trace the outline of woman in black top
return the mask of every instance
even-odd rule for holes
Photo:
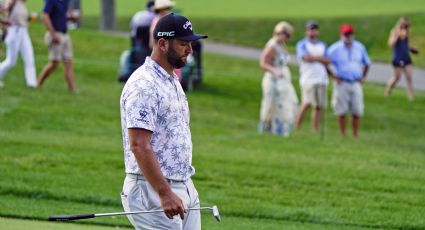
[[[389,37],[388,42],[389,46],[393,48],[393,57],[392,64],[394,68],[394,76],[388,81],[385,92],[387,96],[391,94],[392,89],[394,88],[396,84],[399,80],[403,72],[406,78],[407,86],[407,95],[409,100],[413,101],[414,97],[413,93],[412,74],[412,61],[410,56],[410,52],[414,54],[418,53],[417,49],[409,46],[409,27],[410,25],[408,17],[401,17],[398,21],[395,26],[392,30]]]

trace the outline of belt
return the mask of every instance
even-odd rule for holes
[[[136,180],[142,180],[147,181],[145,177],[143,176],[145,175],[138,174],[128,173],[125,175],[130,178]],[[165,178],[166,180],[169,184],[182,183],[186,182],[186,180],[176,180]]]
[[[359,81],[360,79],[351,80],[340,78],[338,79],[340,79],[344,82],[351,83],[355,83]]]

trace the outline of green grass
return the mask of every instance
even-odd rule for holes
[[[270,37],[276,22],[286,20],[293,24],[295,29],[294,37],[289,44],[290,51],[294,51],[295,43],[304,36],[304,24],[307,19],[317,19],[321,27],[321,39],[330,44],[339,39],[339,26],[343,23],[352,23],[356,28],[356,38],[365,44],[369,51],[373,60],[387,62],[391,61],[391,50],[387,45],[387,41],[390,30],[401,15],[411,16],[412,28],[411,45],[415,46],[425,52],[425,25],[421,22],[425,21],[425,5],[422,0],[409,0],[405,1],[393,0],[364,0],[348,2],[341,0],[300,1],[294,0],[268,0],[263,3],[238,0],[232,1],[217,0],[213,1],[186,1],[177,1],[177,10],[190,17],[197,32],[208,34],[210,40],[254,47],[262,48]],[[130,18],[134,13],[143,8],[143,4],[138,0],[127,0],[125,1],[116,1],[117,21],[117,28],[121,30],[128,30]],[[82,1],[84,13],[83,25],[88,28],[98,28],[99,1]],[[39,11],[42,7],[42,1],[28,1],[29,8]],[[425,60],[422,55],[413,57],[414,61],[418,66],[425,67]]]
[[[176,8],[186,15],[193,17],[246,18],[253,18],[300,17],[307,18],[312,17],[329,18],[347,16],[351,17],[355,16],[388,15],[404,13],[416,13],[425,11],[425,6],[422,0],[406,0],[402,1],[396,0],[360,0],[348,2],[343,0],[322,0],[318,1],[308,0],[304,1],[292,0],[266,0],[262,2],[256,1],[252,1],[234,0],[230,1],[224,0],[206,1],[186,0],[177,0]],[[116,11],[118,16],[128,16],[143,8],[146,1],[136,0],[130,0],[122,1],[116,0]],[[82,6],[85,15],[95,16],[99,14],[100,5],[100,1],[86,1],[82,0]],[[42,9],[43,1],[28,1],[28,6],[31,10],[38,11]]]
[[[303,125],[302,130],[285,139],[268,135],[259,135],[256,131],[261,93],[260,86],[262,73],[257,62],[205,54],[205,82],[201,88],[188,94],[191,111],[191,125],[194,148],[194,165],[197,170],[194,180],[200,194],[203,205],[218,205],[224,221],[218,225],[209,213],[203,216],[204,229],[425,229],[425,221],[422,214],[425,210],[425,186],[422,182],[425,161],[423,135],[425,128],[422,121],[425,110],[425,92],[417,92],[415,103],[408,103],[403,89],[396,89],[392,98],[383,98],[383,86],[371,84],[365,85],[366,109],[360,140],[339,137],[334,116],[329,109],[326,118],[326,136],[324,141],[309,132],[309,120]],[[72,31],[76,59],[75,66],[79,95],[68,94],[61,71],[55,72],[41,90],[25,89],[22,64],[12,70],[6,79],[6,87],[0,90],[0,215],[5,217],[44,220],[51,215],[122,211],[119,194],[124,176],[119,110],[119,98],[122,86],[116,83],[119,53],[129,45],[127,39],[88,30]],[[38,73],[46,61],[46,51],[42,41],[43,27],[35,25],[31,31],[37,56]],[[78,221],[86,224],[112,226],[130,226],[125,217]],[[0,230],[16,224],[0,220]],[[44,229],[44,223],[34,222],[34,228]],[[294,84],[297,88],[297,71],[293,68]]]

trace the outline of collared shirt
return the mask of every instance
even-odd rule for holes
[[[70,4],[70,0],[45,0],[45,5],[43,11],[45,13],[49,14],[52,24],[55,30],[58,32],[66,33],[67,31],[67,12]]]
[[[196,171],[192,165],[192,149],[191,134],[189,124],[189,111],[187,99],[178,79],[177,75],[170,76],[165,70],[149,57],[147,57],[145,63],[134,72],[129,79],[123,89],[120,102],[125,166],[126,173],[138,174],[142,174],[134,155],[130,148],[128,133],[128,128],[139,128],[153,131],[152,135],[151,144],[163,174],[168,179],[182,181],[189,179]]]
[[[296,48],[297,57],[300,63],[300,85],[314,85],[319,84],[328,85],[328,76],[327,71],[325,65],[319,62],[308,62],[303,59],[306,55],[317,56],[326,56],[326,51],[327,47],[326,44],[319,40],[311,41],[307,38],[304,38],[297,43]]]
[[[369,66],[371,63],[364,45],[357,41],[353,41],[352,45],[348,48],[342,40],[340,40],[329,47],[328,52],[328,56],[331,60],[336,70],[336,76],[341,78],[342,80],[352,82],[359,80],[362,76],[364,66]]]

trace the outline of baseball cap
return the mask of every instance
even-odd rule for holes
[[[175,15],[174,13],[170,13],[159,20],[154,30],[154,39],[158,39],[162,38],[169,39],[177,39],[185,41],[195,41],[201,39],[207,38],[209,36],[205,35],[194,34],[191,22],[185,17],[180,15]]]
[[[148,9],[155,5],[155,2],[153,0],[150,0],[146,3],[145,7]]]
[[[317,22],[313,20],[310,20],[306,22],[305,27],[307,29],[319,29],[319,26]]]
[[[350,24],[343,24],[340,28],[340,32],[344,34],[353,33],[354,33],[354,27]]]
[[[164,9],[171,8],[175,6],[175,2],[168,0],[155,0],[154,7],[155,10],[159,10]]]

